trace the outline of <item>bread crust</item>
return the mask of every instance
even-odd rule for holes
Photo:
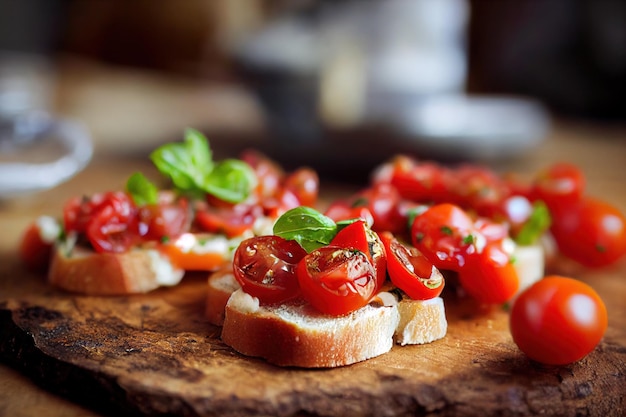
[[[232,274],[232,266],[228,265],[209,275],[207,286],[207,294],[205,311],[205,315],[209,322],[217,326],[223,326],[225,315],[225,307],[229,299],[233,292],[241,287],[234,278]]]
[[[74,247],[69,250],[62,245],[57,245],[53,253],[48,275],[48,279],[50,283],[67,291],[90,295],[122,295],[148,292],[164,284],[159,280],[159,271],[156,270],[155,261],[163,262],[166,268],[169,261],[156,250],[148,249],[140,249],[122,253],[97,253],[86,248]],[[172,268],[171,272],[165,271],[172,284],[180,281],[184,272]]]
[[[398,309],[392,306],[368,305],[346,316],[337,317],[320,314],[303,301],[290,303],[285,305],[253,308],[244,297],[253,298],[238,289],[231,297],[226,305],[224,325],[222,331],[222,340],[238,352],[248,356],[260,357],[275,365],[314,368],[336,367],[356,363],[388,352],[393,344],[393,334],[399,320]]]

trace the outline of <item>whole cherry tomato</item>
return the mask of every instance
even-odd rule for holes
[[[307,168],[300,168],[287,175],[284,181],[283,187],[287,190],[291,191],[298,199],[301,205],[312,207],[316,204],[319,190],[319,178],[317,174],[314,170]]]
[[[525,290],[516,298],[510,313],[510,328],[513,339],[517,345],[530,359],[549,365],[564,365],[580,360],[594,350],[603,337],[607,327],[607,310],[599,295],[588,285],[575,279],[558,276],[549,276],[537,282]]]
[[[520,283],[518,274],[509,256],[502,248],[498,242],[488,242],[483,249],[467,256],[465,265],[459,272],[459,280],[464,290],[475,299],[480,302],[490,304],[498,304],[503,303],[509,300],[515,295],[519,288]]]
[[[345,248],[358,250],[366,254],[373,265],[375,269],[377,278],[377,285],[379,289],[386,279],[387,274],[386,257],[386,252],[382,242],[377,233],[373,231],[369,228],[364,220],[357,220],[340,230],[330,243],[330,245]]]
[[[551,229],[560,251],[566,256],[579,262],[583,265],[590,267],[600,267],[612,264],[621,258],[626,252],[626,218],[617,208],[605,202],[592,198],[584,197],[576,204],[571,205],[567,211],[562,212],[560,216],[554,217]]]
[[[380,236],[386,250],[387,256],[387,269],[391,280],[393,284],[402,290],[412,299],[421,300],[430,299],[440,295],[444,287],[444,278],[440,271],[422,254],[416,248],[406,246],[402,244],[389,232],[383,232]]]
[[[535,199],[539,199],[543,201],[553,213],[557,213],[568,210],[570,205],[574,204],[580,200],[584,194],[585,184],[585,177],[581,170],[576,166],[570,163],[562,162],[551,166],[537,174],[532,186],[532,193]]]
[[[233,267],[234,276],[245,292],[257,298],[263,303],[277,303],[291,299],[299,295],[300,291],[298,281],[295,272],[296,266],[307,253],[296,241],[286,240],[278,236],[268,235],[254,237],[243,241],[234,252]]]
[[[334,246],[324,246],[306,255],[297,266],[297,275],[303,297],[315,308],[322,313],[338,316],[348,314],[366,305],[375,293],[377,286],[376,272],[372,264],[363,252]]]
[[[442,203],[433,206],[416,216],[411,227],[411,237],[413,245],[422,253],[439,269],[458,271],[465,263],[465,259],[469,251],[474,250],[473,246],[475,233],[473,220],[468,216],[464,210],[454,204]]]

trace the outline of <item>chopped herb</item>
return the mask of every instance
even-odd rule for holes
[[[607,248],[603,245],[599,244],[596,244],[595,247],[596,251],[603,253],[606,252]]]
[[[475,238],[474,235],[470,234],[469,234],[463,238],[463,244],[470,245],[474,243],[475,242]]]
[[[364,197],[359,197],[361,198],[357,198],[351,205],[352,208],[368,206],[368,199]]]
[[[548,230],[551,224],[551,218],[549,210],[543,201],[538,200],[533,205],[533,210],[527,221],[524,224],[521,229],[514,238],[517,244],[522,245],[530,245],[536,242],[543,233]]]
[[[443,234],[450,236],[452,236],[453,232],[453,230],[448,226],[445,225],[441,227],[440,230]]]
[[[161,237],[160,240],[161,243],[166,244],[170,242],[171,238],[169,236],[165,235]]]
[[[425,236],[426,235],[422,232],[418,232],[415,234],[415,238],[417,242],[417,243],[421,243]]]

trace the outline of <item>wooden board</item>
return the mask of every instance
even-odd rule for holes
[[[3,270],[5,288],[21,288],[12,299],[0,301],[0,356],[46,388],[103,413],[209,416],[261,415],[274,416],[316,415],[327,416],[431,415],[452,416],[487,415],[623,415],[626,408],[626,346],[623,327],[610,327],[605,339],[593,353],[578,363],[564,367],[544,367],[530,362],[517,349],[509,336],[506,312],[500,308],[482,310],[468,303],[457,303],[450,297],[446,300],[450,331],[445,339],[423,346],[396,346],[386,355],[343,368],[319,370],[285,369],[239,355],[219,340],[219,328],[210,325],[203,319],[205,276],[189,276],[177,287],[132,297],[91,297],[70,295],[50,288],[41,277],[24,273],[14,261],[5,259]],[[624,287],[614,285],[614,279],[600,275],[593,278],[612,312],[618,312],[624,324],[624,307],[611,309],[626,297]]]

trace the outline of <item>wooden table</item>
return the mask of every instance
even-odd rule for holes
[[[20,278],[11,272],[16,270],[16,249],[22,232],[28,223],[38,215],[60,213],[64,201],[71,196],[101,190],[119,188],[130,174],[138,169],[151,173],[151,168],[147,163],[146,155],[134,148],[132,157],[119,150],[112,152],[106,143],[97,143],[97,149],[105,149],[95,155],[93,162],[82,172],[68,182],[56,188],[33,195],[24,196],[0,203],[0,228],[2,235],[0,242],[0,301],[9,298],[22,296],[29,289],[20,286]],[[583,168],[588,180],[588,193],[606,198],[626,213],[626,128],[601,126],[561,121],[556,124],[546,140],[542,145],[528,154],[507,162],[506,168],[525,174],[530,174],[554,161],[565,160],[573,162]],[[4,365],[0,365],[0,415],[23,416],[37,415],[58,416],[91,416],[95,413],[40,388],[16,371]],[[626,348],[626,258],[612,268],[596,271],[587,271],[575,268],[570,271],[595,287],[607,304],[609,315],[609,328],[605,336],[611,343]],[[191,85],[180,85],[169,93],[183,95],[191,91]],[[103,116],[91,114],[86,122],[104,126]],[[78,109],[66,104],[65,113],[81,113]],[[172,117],[166,113],[152,115],[156,117]],[[167,123],[176,126],[175,120],[171,120]],[[626,387],[620,392],[626,396]],[[193,122],[203,123],[201,118]]]

